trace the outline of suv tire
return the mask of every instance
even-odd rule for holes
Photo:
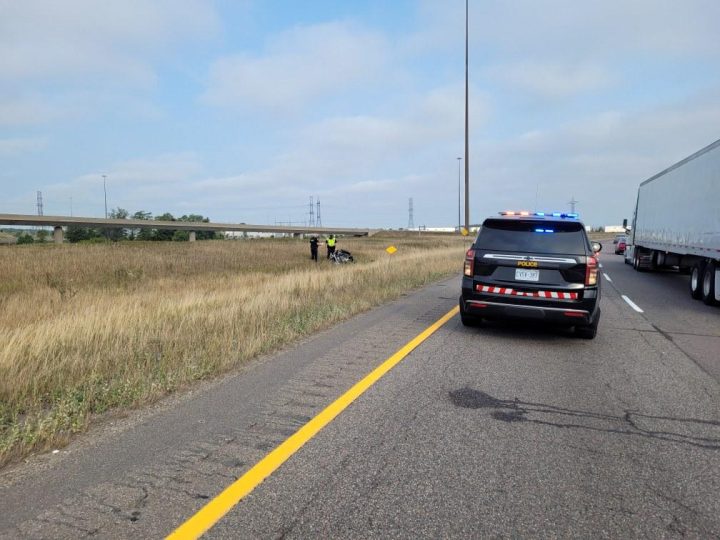
[[[590,325],[582,326],[575,326],[575,335],[580,338],[585,339],[594,339],[596,336],[600,318],[600,314],[599,309],[594,321]]]
[[[461,298],[459,305],[460,315],[461,322],[463,326],[470,327],[476,327],[481,325],[481,319],[473,316],[468,315],[465,311],[463,307],[463,302]]]

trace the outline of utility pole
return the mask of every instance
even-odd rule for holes
[[[317,204],[316,222],[316,226],[318,227],[322,227],[321,215],[321,211],[320,200],[318,196],[316,204]]]
[[[43,202],[42,193],[41,191],[37,191],[37,215],[39,216],[43,216],[43,211],[44,213],[43,206]]]
[[[315,217],[313,195],[308,198],[310,199],[309,208],[309,227],[315,227]]]
[[[458,219],[457,224],[458,222],[458,232],[460,232],[462,227],[461,214],[461,165],[462,157],[457,157],[458,163]]]
[[[411,196],[409,199],[409,208],[408,229],[410,230],[414,228],[413,206],[413,199]]]
[[[108,217],[107,202],[106,180],[107,175],[104,174],[102,175],[103,179],[104,197],[105,215],[105,219],[109,218]]]
[[[469,206],[469,99],[468,95],[469,91],[468,62],[468,17],[469,13],[468,4],[468,0],[466,1],[465,56],[465,228],[469,233],[470,229]]]
[[[575,213],[575,205],[581,201],[574,200],[574,194],[568,204],[570,204],[571,209],[571,213]]]

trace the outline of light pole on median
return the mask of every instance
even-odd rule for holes
[[[462,227],[461,214],[461,165],[462,157],[457,157],[458,163],[458,232],[460,232]]]
[[[469,204],[469,133],[468,80],[468,0],[466,0],[466,5],[465,52],[465,229],[470,233]]]
[[[104,197],[105,217],[106,220],[108,218],[107,203],[106,179],[106,177],[108,176],[104,174],[102,175],[103,179]]]

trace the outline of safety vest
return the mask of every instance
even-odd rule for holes
[[[336,240],[335,238],[328,238],[327,241],[327,246],[329,247],[333,247],[335,246]]]

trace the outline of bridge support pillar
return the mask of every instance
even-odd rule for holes
[[[55,226],[54,229],[53,233],[53,237],[54,243],[58,244],[62,244],[64,236],[63,232],[63,228],[60,226]]]
[[[190,231],[189,236],[189,241],[191,242],[195,242],[196,240],[196,232],[194,231]]]

